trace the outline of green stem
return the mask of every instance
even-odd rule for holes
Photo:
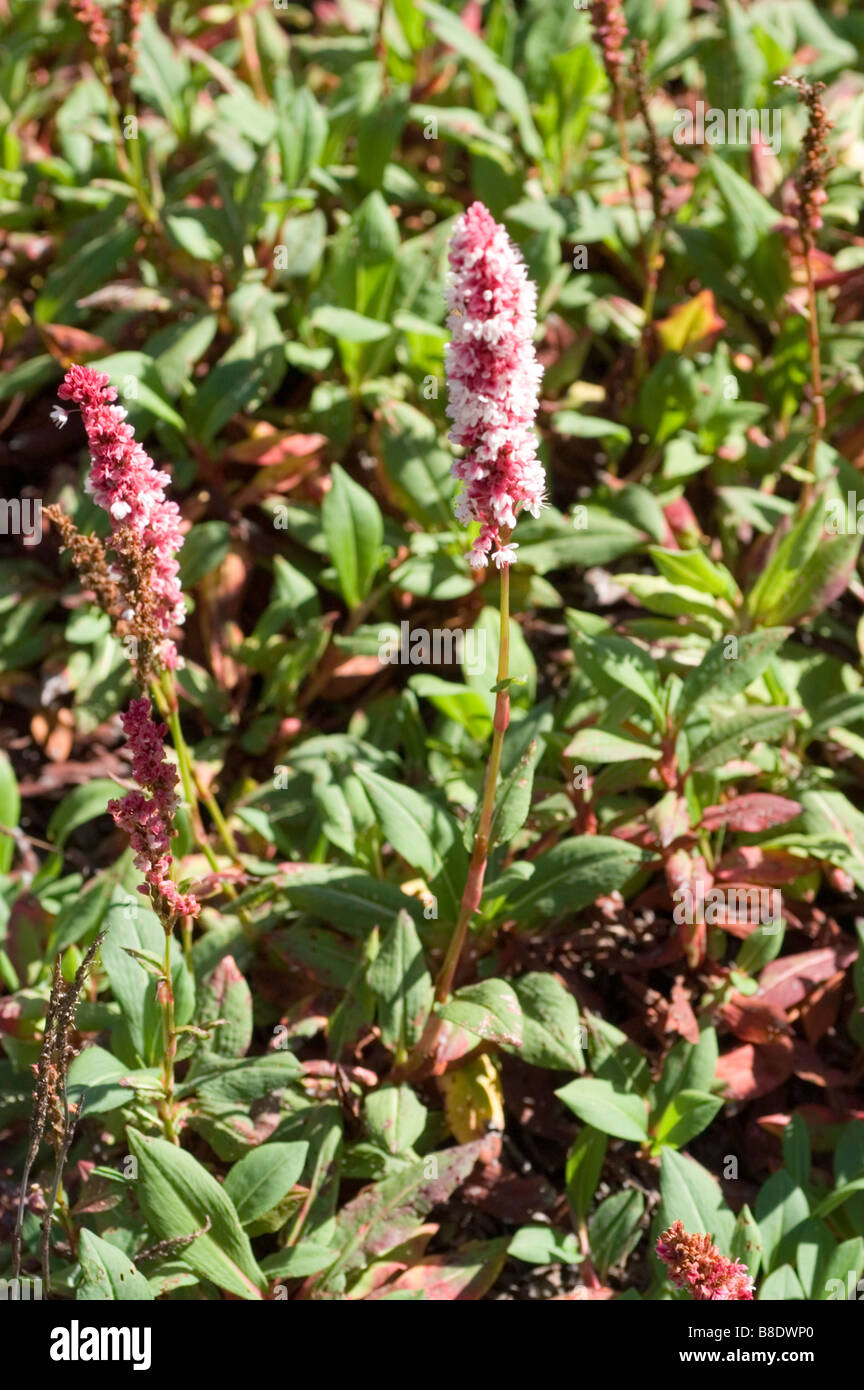
[[[656,222],[651,232],[645,258],[646,266],[646,279],[642,303],[643,322],[640,339],[636,352],[634,367],[634,378],[636,389],[640,387],[646,371],[648,343],[657,295],[661,264],[660,253],[663,231],[662,225]]]
[[[162,1075],[163,1097],[161,1111],[165,1135],[170,1142],[179,1145],[179,1137],[175,1122],[174,1096],[177,1041],[171,961],[171,932],[166,925],[165,934],[164,979],[161,984],[160,995],[162,1009],[163,1037]]]
[[[456,924],[435,985],[434,1004],[439,1005],[445,1003],[450,994],[464,948],[471,919],[480,905],[490,846],[493,814],[505,733],[509,724],[510,704],[509,690],[505,684],[509,674],[510,619],[509,610],[509,565],[501,567],[500,604],[500,629],[496,700],[494,713],[492,746],[485,777],[483,794],[465,888]],[[433,1012],[428,1019],[423,1035],[404,1065],[397,1069],[400,1075],[412,1075],[432,1053],[441,1025],[441,1018]]]

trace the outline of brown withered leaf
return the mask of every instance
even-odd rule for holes
[[[812,992],[802,1003],[799,1010],[801,1021],[807,1041],[811,1044],[817,1043],[836,1023],[846,981],[846,971],[839,971]]]
[[[60,364],[66,370],[75,363],[81,363],[93,358],[108,356],[113,350],[110,344],[104,339],[79,328],[60,324],[39,324],[38,328],[46,349]]]
[[[762,1000],[733,993],[720,1010],[720,1015],[730,1029],[741,1041],[759,1044],[774,1042],[792,1030],[782,1010]]]

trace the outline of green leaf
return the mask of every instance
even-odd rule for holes
[[[424,1131],[429,1112],[415,1095],[411,1087],[405,1084],[386,1084],[367,1095],[364,1105],[364,1121],[371,1141],[393,1155],[409,1154]]]
[[[556,1092],[557,1097],[586,1124],[610,1136],[641,1143],[648,1139],[646,1105],[639,1096],[616,1091],[608,1081],[585,1078],[575,1080]]]
[[[762,1283],[758,1295],[758,1301],[762,1302],[769,1301],[805,1301],[805,1294],[791,1265],[786,1264],[771,1273]]]
[[[332,486],[326,495],[321,509],[323,526],[330,556],[338,575],[342,594],[350,609],[356,608],[368,593],[381,562],[381,549],[383,537],[383,522],[378,504],[370,493],[354,481],[337,463],[331,470]]]
[[[65,796],[50,817],[47,829],[47,837],[54,842],[59,850],[63,848],[70,834],[79,827],[107,813],[108,802],[118,797],[118,787],[116,783],[107,779],[97,779],[81,784]]]
[[[749,259],[769,236],[777,224],[776,210],[754,187],[752,183],[736,172],[731,165],[718,156],[712,155],[707,162],[707,166],[717,185],[728,219],[727,224],[736,254],[743,260]]]
[[[219,567],[227,556],[231,546],[231,529],[228,523],[215,520],[200,523],[191,528],[185,539],[180,555],[180,573],[184,589],[194,587],[206,575]]]
[[[379,321],[349,309],[326,305],[315,309],[311,319],[312,325],[340,340],[353,343],[367,343],[380,341],[388,337],[392,330],[389,323]]]
[[[702,550],[670,550],[659,547],[649,547],[648,551],[661,574],[673,585],[681,585],[719,597],[733,600],[738,592],[734,578],[724,566],[717,564]]]
[[[523,1024],[521,1007],[518,995],[509,982],[498,979],[489,979],[457,991],[440,1010],[440,1017],[465,1029],[484,1041],[508,1044],[517,1049],[521,1046]]]
[[[154,1297],[147,1279],[136,1268],[133,1262],[118,1248],[85,1228],[80,1231],[79,1259],[81,1273],[76,1288],[76,1301],[122,1300],[127,1301],[152,1301]]]
[[[421,943],[414,923],[407,912],[402,911],[384,938],[377,956],[369,968],[367,976],[368,984],[378,997],[378,1013],[382,1042],[405,1055],[420,1036],[431,1006],[433,989],[431,977],[426,967]]]
[[[666,1146],[662,1151],[660,1172],[661,1216],[662,1228],[666,1229],[680,1219],[689,1233],[708,1233],[723,1254],[728,1254],[734,1232],[735,1218],[725,1203],[720,1186],[714,1177],[695,1160]]]
[[[574,1265],[580,1263],[584,1257],[580,1251],[577,1237],[572,1233],[547,1226],[532,1225],[520,1228],[512,1238],[507,1250],[508,1256],[532,1264],[559,1264]]]
[[[129,1127],[127,1131],[132,1152],[138,1163],[138,1181],[136,1190],[147,1224],[160,1240],[166,1240],[200,1231],[209,1224],[209,1229],[183,1248],[183,1260],[202,1278],[211,1281],[218,1288],[246,1300],[260,1299],[266,1290],[266,1280],[255,1259],[233,1203],[224,1189],[199,1161],[186,1151],[163,1139],[146,1136]]]
[[[771,1272],[777,1263],[783,1240],[797,1225],[809,1216],[809,1205],[805,1193],[784,1169],[773,1174],[761,1187],[755,1206],[755,1217],[759,1225],[763,1251],[763,1264],[766,1272]]]
[[[18,827],[20,815],[20,798],[17,781],[10,761],[5,752],[0,751],[0,825],[13,829]],[[13,836],[0,833],[0,874],[8,873],[13,859],[15,842]]]
[[[783,1129],[781,1142],[785,1166],[794,1183],[804,1191],[810,1183],[811,1149],[809,1135],[806,1123],[800,1114],[793,1114],[787,1125]]]
[[[646,650],[625,638],[605,633],[595,638],[581,634],[573,623],[571,630],[574,657],[578,668],[585,669],[600,692],[620,687],[629,690],[643,701],[661,722],[665,718],[659,695],[660,674],[656,662]]]
[[[763,672],[790,634],[791,628],[776,628],[738,636],[732,646],[726,637],[712,645],[705,654],[699,666],[690,671],[686,677],[677,702],[676,717],[680,725],[695,707],[702,703],[728,704],[731,698],[747,689]]]
[[[109,977],[114,997],[118,1001],[134,1051],[145,1065],[155,1064],[163,1056],[163,1014],[149,973],[128,953],[127,947],[160,959],[164,956],[165,934],[159,920],[140,898],[118,890],[113,894],[106,916],[106,935],[101,947],[101,959]],[[171,939],[171,961],[176,1023],[183,1024],[190,1020],[194,1006],[194,986],[178,943]]]
[[[654,1127],[654,1153],[666,1145],[679,1149],[704,1130],[711,1122],[722,1107],[723,1099],[695,1090],[680,1090],[668,1105]]]
[[[703,772],[722,765],[730,758],[740,754],[743,749],[757,742],[764,741],[784,732],[801,711],[786,707],[763,707],[753,706],[718,724],[693,750],[689,772]]]
[[[554,1070],[582,1071],[584,1067],[578,1006],[575,998],[556,975],[540,972],[531,972],[511,982],[522,1010],[523,1024],[521,1048],[505,1045],[505,1050],[514,1052],[531,1065]]]
[[[449,816],[431,800],[412,788],[384,777],[370,768],[358,763],[354,770],[366,792],[384,836],[407,863],[432,878],[441,870],[442,855],[454,840],[455,832]]]
[[[749,1207],[746,1203],[741,1209],[737,1216],[729,1253],[729,1258],[741,1260],[754,1280],[758,1274],[761,1263],[762,1245],[760,1229]]]
[[[457,16],[432,0],[417,0],[417,6],[428,18],[430,27],[444,44],[464,56],[492,83],[502,107],[515,119],[524,151],[534,160],[543,156],[543,144],[532,119],[528,100],[523,84],[511,69],[500,62],[479,36],[467,28]]]
[[[701,1029],[699,1043],[695,1045],[680,1037],[665,1059],[662,1075],[654,1090],[654,1102],[652,1108],[652,1119],[660,1115],[675,1095],[684,1089],[709,1093],[714,1081],[719,1050],[715,1028],[706,1026]]]
[[[661,751],[635,739],[630,739],[594,726],[579,730],[565,750],[565,755],[576,763],[593,764],[606,764],[660,759]]]
[[[613,1267],[621,1264],[639,1240],[640,1226],[645,1206],[644,1198],[640,1192],[631,1189],[614,1193],[602,1202],[592,1216],[588,1227],[592,1263],[602,1278]]]
[[[224,1181],[223,1189],[232,1202],[241,1225],[248,1227],[276,1207],[298,1182],[302,1173],[309,1147],[306,1142],[287,1143],[269,1142],[253,1149],[233,1164]]]
[[[621,888],[642,862],[642,854],[638,849],[617,838],[593,835],[570,837],[533,861],[531,875],[527,880],[507,882],[506,915],[514,915],[521,931],[537,921],[552,918],[562,911],[573,913],[594,902],[599,897]],[[488,886],[487,897],[491,900],[506,880]]]
[[[573,1220],[577,1226],[583,1223],[595,1195],[608,1145],[607,1135],[601,1131],[585,1125],[568,1156],[565,1175],[566,1189]]]

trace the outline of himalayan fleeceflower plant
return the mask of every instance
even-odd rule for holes
[[[678,1220],[659,1237],[655,1248],[658,1258],[667,1266],[670,1280],[676,1287],[689,1290],[696,1301],[748,1301],[753,1299],[754,1283],[745,1266],[739,1261],[732,1261],[720,1253],[708,1234],[688,1234],[682,1221]]]
[[[126,411],[112,403],[118,398],[108,376],[92,368],[73,365],[58,390],[60,398],[79,405],[93,461],[85,489],[110,516],[112,529],[111,548],[119,558],[123,584],[130,609],[139,614],[146,605],[147,616],[140,626],[151,629],[156,640],[159,664],[172,671],[180,660],[169,631],[185,619],[185,603],[179,581],[177,554],[183,543],[178,505],[164,496],[170,477],[155,466],[125,420]]]
[[[521,508],[538,517],[543,503],[545,476],[537,455],[537,439],[533,426],[542,371],[532,345],[536,322],[536,290],[519,253],[482,203],[474,202],[456,224],[449,248],[448,326],[452,335],[446,354],[451,442],[466,450],[452,469],[464,485],[455,507],[461,522],[479,521],[481,528],[468,559],[474,568],[486,566],[492,547],[498,568],[514,562],[516,546],[506,544]]]
[[[135,857],[135,866],[144,873],[146,884],[140,886],[139,891],[149,894],[156,910],[163,922],[176,915],[195,916],[199,911],[199,904],[193,894],[181,894],[170,877],[171,862],[170,843],[175,831],[173,823],[179,800],[175,790],[178,779],[177,771],[166,758],[164,742],[168,727],[152,720],[150,701],[143,697],[133,700],[123,716],[123,726],[133,758],[133,775],[139,789],[128,792],[122,799],[109,802],[108,809],[118,827],[127,831]]]
[[[482,203],[474,202],[456,224],[450,246],[450,281],[447,292],[452,339],[446,350],[451,441],[466,450],[452,470],[464,485],[455,509],[460,520],[480,522],[480,532],[468,559],[474,568],[486,567],[491,550],[500,573],[500,629],[492,740],[466,882],[457,919],[435,986],[435,1004],[445,1003],[452,988],[473,915],[479,909],[492,837],[492,817],[510,706],[509,687],[509,569],[518,547],[508,541],[521,509],[537,517],[543,505],[545,476],[537,455],[537,440],[533,425],[542,370],[533,349],[537,294],[519,253]],[[405,1077],[434,1057],[442,1020],[432,1011],[414,1052],[396,1071]]]

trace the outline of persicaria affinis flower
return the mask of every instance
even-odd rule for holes
[[[170,477],[156,468],[125,420],[126,411],[113,404],[118,396],[107,375],[92,368],[73,365],[67,373],[57,395],[79,405],[93,461],[85,488],[108,513],[112,524],[112,547],[121,558],[130,605],[137,610],[145,606],[155,628],[159,660],[171,670],[178,665],[177,649],[169,636],[172,627],[185,621],[185,604],[178,576],[179,567],[176,556],[183,543],[178,505],[164,496]]]
[[[595,36],[602,50],[604,66],[613,84],[618,81],[618,71],[624,60],[622,44],[628,33],[628,29],[623,13],[620,0],[591,0],[591,18]]]
[[[720,1253],[708,1234],[688,1234],[679,1219],[659,1237],[655,1248],[658,1258],[666,1264],[671,1282],[678,1288],[689,1290],[694,1299],[702,1301],[753,1301],[754,1282],[741,1261],[731,1261]]]
[[[141,886],[141,891],[149,894],[164,921],[165,914],[196,916],[200,910],[198,900],[191,894],[181,894],[170,876],[174,815],[179,803],[175,788],[178,780],[177,770],[167,761],[164,742],[167,726],[152,720],[150,701],[144,697],[133,700],[122,717],[133,760],[133,776],[140,790],[131,791],[122,799],[109,801],[108,808],[117,826],[127,832],[135,857],[135,866],[144,873],[147,886]]]
[[[537,439],[534,425],[542,370],[532,346],[536,322],[536,290],[519,253],[482,203],[476,201],[457,222],[450,244],[449,327],[452,336],[446,352],[451,442],[466,450],[452,470],[464,485],[456,504],[456,516],[463,522],[479,521],[481,529],[468,560],[475,567],[486,566],[493,547],[498,568],[515,560],[515,546],[506,544],[522,508],[537,517],[543,505],[545,476],[537,455]]]

